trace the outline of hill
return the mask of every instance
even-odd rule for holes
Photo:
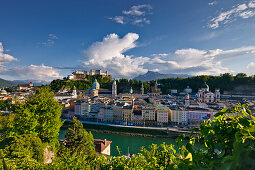
[[[9,87],[17,85],[18,83],[11,81],[5,80],[0,78],[0,88],[7,87]]]
[[[191,76],[184,74],[163,74],[158,72],[148,71],[146,74],[137,76],[138,77],[132,78],[140,81],[148,81],[160,79],[175,78],[186,78]]]

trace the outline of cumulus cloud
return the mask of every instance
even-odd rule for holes
[[[8,54],[6,54],[4,53],[4,49],[2,44],[0,41],[0,67],[2,67],[4,63],[5,64],[6,64],[13,61],[17,61],[17,58],[14,57]]]
[[[176,50],[174,53],[168,53],[154,54],[149,57],[137,57],[130,55],[125,55],[125,51],[126,52],[131,49],[136,47],[136,42],[140,35],[133,33],[129,33],[122,38],[121,38],[116,34],[111,34],[107,36],[100,42],[95,42],[84,52],[85,60],[82,65],[83,68],[90,69],[100,69],[107,70],[115,77],[124,77],[128,78],[133,77],[137,75],[145,73],[149,70],[156,70],[162,73],[188,74],[191,75],[199,75],[203,74],[216,75],[227,72],[234,72],[222,65],[222,61],[230,61],[234,58],[241,58],[250,56],[255,54],[255,46],[235,48],[236,49],[224,50],[220,49],[206,50],[192,49],[194,48]]]
[[[46,66],[42,64],[43,65],[37,65],[21,66],[17,66],[13,68],[10,68],[4,71],[0,72],[3,75],[8,76],[13,78],[27,80],[27,79],[40,80],[50,80],[60,78],[62,78],[57,70],[52,67],[48,66]]]
[[[235,6],[231,9],[220,13],[219,14],[218,16],[211,19],[209,25],[210,28],[215,29],[220,27],[220,24],[224,25],[237,19],[238,18],[247,19],[253,17],[255,14],[255,1],[250,1],[249,3],[245,3]]]
[[[123,15],[111,17],[109,17],[107,18],[116,22],[116,23],[123,24],[130,24],[142,26],[144,24],[150,24],[150,20],[147,17],[147,15],[151,14],[152,6],[148,4],[144,4],[140,5],[133,6],[128,10],[123,10],[122,13]]]
[[[10,67],[8,64],[13,61],[18,61],[18,59],[8,54],[6,54],[4,53],[4,49],[2,44],[0,41],[0,74],[5,76],[10,77],[17,79],[23,79],[46,80],[50,80],[58,78],[62,78],[61,77],[57,69],[54,68],[49,66],[42,65],[18,66],[14,66]],[[56,39],[58,37],[54,37],[52,34],[51,36]]]
[[[255,62],[251,62],[247,65],[246,70],[247,68],[247,73],[250,75],[255,75]]]
[[[96,42],[91,45],[88,49],[84,51],[84,54],[86,61],[83,62],[83,67],[91,69],[94,68],[107,70],[116,77],[121,76],[128,77],[132,75],[148,72],[146,71],[148,70],[141,67],[148,58],[142,57],[135,57],[122,54],[132,48],[136,47],[135,41],[139,38],[139,35],[134,33],[129,33],[122,38],[121,38],[116,34],[110,34],[105,37],[101,42]]]

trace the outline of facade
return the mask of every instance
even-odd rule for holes
[[[143,120],[146,120],[155,121],[156,110],[154,106],[143,106],[142,109],[142,116]]]
[[[127,105],[129,106],[123,106],[122,111],[122,121],[125,122],[129,123],[132,122],[133,118],[133,109],[132,105]]]
[[[199,89],[197,95],[198,97],[198,101],[201,102],[207,103],[220,102],[220,89],[215,89],[215,92],[214,93],[210,91],[209,86],[205,83],[203,87]]]
[[[168,123],[170,110],[168,109],[170,108],[160,105],[159,104],[156,108],[157,117],[157,121],[159,124],[164,123]]]
[[[122,109],[123,105],[115,105],[113,108],[113,117],[114,121],[122,121]]]
[[[117,94],[117,85],[115,80],[114,79],[112,86],[112,98],[116,98]]]
[[[159,87],[158,89],[158,84],[156,79],[156,81],[155,86],[151,88],[151,92],[147,94],[150,96],[160,96],[161,91]]]
[[[195,110],[189,111],[188,116],[189,123],[192,124],[196,125],[201,123],[203,121],[210,119],[212,120],[214,116],[217,112],[216,111],[212,111],[205,109],[199,109]]]
[[[94,139],[94,141],[95,151],[100,155],[102,154],[110,156],[110,149],[112,141],[108,141],[105,139],[106,140]]]
[[[171,118],[171,122],[179,124],[181,124],[183,119],[182,117],[183,111],[181,110],[172,110]]]
[[[73,75],[68,75],[68,79],[73,80],[85,80],[87,76],[91,76],[100,75],[102,78],[107,77],[111,78],[110,74],[109,76],[107,71],[105,72],[104,72],[101,70],[95,70],[91,69],[90,71],[76,71],[71,74]]]
[[[78,95],[77,94],[76,88],[74,86],[72,93],[71,94],[69,93],[59,93],[55,94],[55,97],[53,97],[57,100],[72,99],[70,98],[75,99],[77,99]]]
[[[104,110],[104,121],[107,122],[113,122],[114,121],[114,117],[113,108],[112,106],[106,106]]]

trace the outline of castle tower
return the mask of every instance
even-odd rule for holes
[[[112,97],[115,98],[116,98],[117,94],[117,86],[115,78],[112,85]]]
[[[215,102],[220,102],[220,89],[215,89]]]
[[[144,93],[143,81],[142,83],[141,92],[142,96]]]

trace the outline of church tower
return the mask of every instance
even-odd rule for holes
[[[215,89],[215,102],[220,102],[220,89]]]
[[[141,92],[142,96],[144,93],[143,81],[142,83]]]
[[[185,98],[185,108],[189,107],[190,103],[190,97],[188,93],[186,93]]]
[[[117,86],[115,78],[112,85],[112,96],[114,99],[117,95]]]
[[[74,96],[71,98],[77,98],[78,97],[75,85],[72,92],[72,96]]]

